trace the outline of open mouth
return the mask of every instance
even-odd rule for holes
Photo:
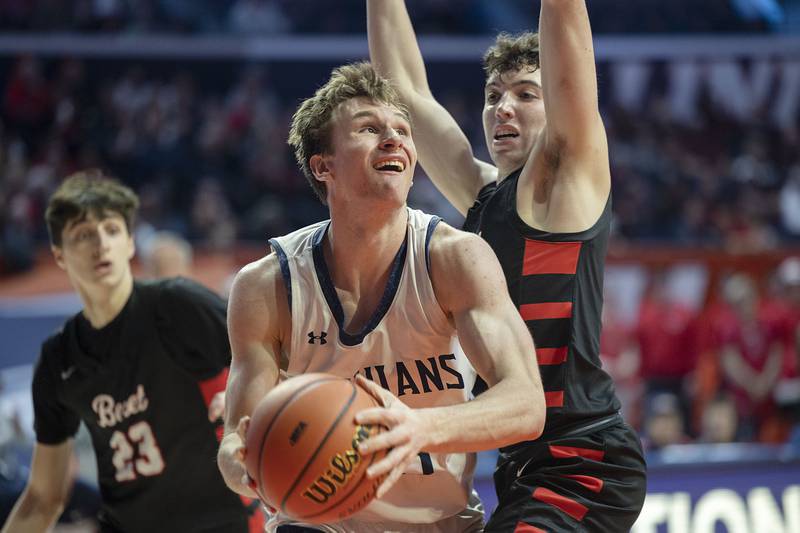
[[[508,129],[500,129],[496,131],[494,136],[494,140],[501,140],[515,138],[519,136],[518,132]]]
[[[381,171],[395,172],[399,173],[405,170],[405,163],[401,160],[395,159],[389,160],[381,161],[374,165],[374,169]]]
[[[100,271],[110,269],[112,265],[111,261],[101,261],[103,262],[98,262],[95,266],[95,271]]]

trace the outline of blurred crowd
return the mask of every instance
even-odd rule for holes
[[[141,232],[168,230],[208,247],[223,249],[243,240],[261,241],[325,217],[326,213],[302,178],[286,141],[288,124],[298,95],[313,92],[316,73],[311,65],[298,65],[304,76],[293,75],[287,66],[202,63],[176,69],[172,63],[114,63],[67,58],[48,60],[28,55],[5,61],[0,80],[0,202],[0,271],[13,272],[29,269],[36,247],[48,242],[42,214],[46,199],[62,177],[80,168],[102,167],[134,187],[142,197]],[[615,239],[626,242],[710,246],[731,252],[760,252],[800,241],[800,157],[797,128],[780,129],[757,117],[744,123],[701,103],[699,116],[690,124],[673,119],[656,96],[638,113],[607,104],[603,110],[609,135],[614,193]],[[440,98],[474,142],[479,157],[486,158],[480,120],[480,95],[457,88],[466,83],[453,83]],[[412,192],[411,204],[443,215],[456,225],[460,220],[421,174]],[[443,65],[438,75],[457,76],[464,68]],[[330,66],[316,65],[320,80]]]
[[[337,0],[335,8],[320,9],[321,0],[216,0],[212,2],[183,0],[0,0],[0,30],[50,32],[207,33],[260,34],[304,33],[364,33],[365,0]],[[705,0],[700,4],[691,0],[620,2],[616,0],[594,0],[588,3],[595,33],[653,33],[764,32],[782,28],[786,19],[785,9],[794,8],[794,0]],[[535,27],[539,2],[527,0],[407,0],[418,31],[469,34],[492,32],[498,28],[513,30]]]
[[[601,351],[604,365],[614,377],[625,416],[640,432],[647,450],[655,451],[674,444],[750,442],[777,444],[789,443],[800,451],[800,255],[784,259],[770,278],[761,284],[745,272],[733,272],[725,277],[706,305],[692,306],[680,299],[666,271],[651,276],[634,321],[622,320],[614,296],[606,298]]]

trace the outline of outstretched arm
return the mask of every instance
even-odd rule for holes
[[[232,351],[232,360],[225,395],[225,434],[218,453],[218,465],[227,485],[237,493],[250,497],[257,497],[251,487],[244,467],[245,445],[244,439],[249,417],[262,397],[277,384],[279,376],[279,360],[282,326],[288,318],[287,294],[282,281],[277,257],[273,253],[265,258],[244,267],[237,276],[232,286],[228,311],[228,327]]]
[[[67,501],[73,480],[69,472],[69,463],[72,456],[73,440],[69,439],[63,443],[55,445],[35,444],[32,462],[27,485],[14,507],[2,530],[3,533],[19,532],[23,531],[33,533],[48,531],[59,517]]]
[[[541,71],[546,119],[544,153],[533,155],[543,157],[545,173],[556,180],[549,202],[550,212],[556,214],[555,219],[551,219],[552,231],[573,231],[591,226],[602,211],[610,188],[607,139],[598,107],[598,90],[592,36],[585,0],[542,0],[539,26]],[[527,165],[525,173],[542,172],[542,164]]]
[[[388,456],[367,471],[371,477],[390,473],[377,494],[382,495],[399,478],[406,466],[415,460],[419,451],[446,453],[480,451],[538,438],[543,430],[546,406],[532,339],[522,319],[510,299],[499,263],[487,244],[477,236],[458,231],[441,223],[435,232],[430,246],[431,276],[439,303],[455,324],[464,351],[477,371],[489,385],[489,389],[474,400],[466,403],[435,408],[411,409],[376,385],[362,379],[364,386],[382,399],[384,407],[367,410],[356,415],[359,422],[381,424],[391,429],[367,441],[365,453],[391,447]]]
[[[421,165],[436,186],[452,204],[463,214],[472,206],[481,188],[497,178],[496,167],[475,159],[469,141],[449,112],[436,101],[430,90],[423,60],[405,4],[404,0],[367,0],[368,30],[370,58],[377,71],[392,82],[410,111]]]

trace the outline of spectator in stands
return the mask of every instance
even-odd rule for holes
[[[685,421],[677,396],[669,393],[660,393],[652,398],[650,416],[646,419],[643,443],[648,452],[660,450],[666,446],[690,442],[684,431]]]
[[[282,11],[280,3],[275,0],[237,0],[232,7],[229,14],[229,28],[233,33],[244,34],[269,34],[288,33],[291,29],[291,22]]]
[[[720,394],[713,399],[706,405],[702,415],[700,434],[698,440],[703,443],[713,444],[734,442],[737,440],[738,420],[738,416],[735,403],[731,397],[725,394]]]
[[[663,393],[671,394],[676,400],[680,410],[682,420],[688,420],[689,404],[687,387],[689,378],[695,367],[696,357],[695,332],[694,328],[695,314],[688,306],[676,300],[671,292],[666,273],[656,273],[651,280],[650,286],[641,302],[635,333],[635,341],[639,352],[640,366],[639,374],[644,385],[644,417],[648,418],[652,410],[652,401]]]
[[[736,273],[726,280],[723,286],[723,296],[729,310],[721,314],[716,325],[716,337],[723,379],[723,390],[730,392],[734,397],[739,415],[744,439],[770,440],[771,436],[766,434],[772,425],[776,414],[772,393],[782,371],[783,357],[781,325],[763,308],[754,280],[742,273]]]
[[[168,231],[159,231],[148,238],[141,248],[141,255],[143,264],[148,277],[153,278],[182,277],[191,277],[193,253],[191,244],[185,239],[179,235]]]

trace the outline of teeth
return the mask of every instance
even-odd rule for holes
[[[404,170],[405,166],[403,162],[397,161],[389,161],[379,165],[377,168],[379,170],[392,170],[400,172]]]

